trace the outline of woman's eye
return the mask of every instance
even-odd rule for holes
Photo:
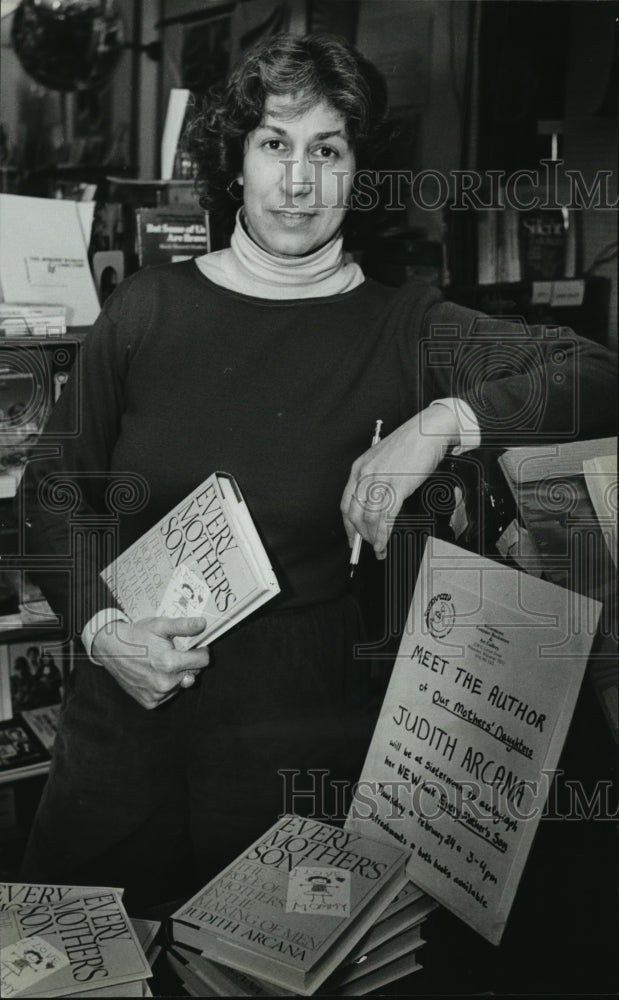
[[[337,151],[332,147],[326,146],[322,146],[315,149],[315,154],[321,159],[334,159],[338,157]]]
[[[274,151],[279,151],[283,148],[283,144],[281,140],[272,138],[274,139],[268,139],[264,144],[265,148]]]

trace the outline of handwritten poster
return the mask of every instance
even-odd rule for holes
[[[411,879],[495,944],[499,943],[546,798],[571,719],[600,612],[598,602],[469,553],[437,539],[428,540],[411,607],[389,686],[347,822],[347,828],[398,843],[411,852],[407,870]]]

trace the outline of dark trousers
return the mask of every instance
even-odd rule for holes
[[[372,730],[372,713],[366,710],[366,667],[353,656],[354,644],[364,639],[358,609],[352,597],[324,605],[263,615],[247,622],[213,644],[211,663],[195,684],[152,712],[146,711],[121,690],[105,669],[87,661],[79,663],[69,685],[51,771],[30,838],[21,877],[33,881],[124,886],[128,904],[139,907],[177,898],[198,888],[261,834],[283,812],[290,809],[324,818],[341,818],[341,797],[328,794],[333,781],[352,782],[358,778]]]

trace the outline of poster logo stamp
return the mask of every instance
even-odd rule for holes
[[[455,621],[455,609],[450,593],[441,593],[433,596],[428,605],[425,614],[425,619],[426,625],[431,635],[435,638],[441,639],[446,637],[452,631]]]

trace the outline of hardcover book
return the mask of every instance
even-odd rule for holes
[[[387,942],[404,934],[411,933],[421,925],[432,911],[436,909],[438,904],[431,898],[419,889],[420,898],[397,912],[386,916],[382,915],[351,951],[345,960],[344,965],[360,961],[381,948]]]
[[[60,884],[47,884],[12,882],[0,882],[0,911],[17,906],[44,904],[54,905],[63,902],[71,902],[93,893],[103,894],[116,893],[119,899],[122,898],[123,889],[111,887],[89,887]]]
[[[278,583],[248,509],[232,476],[219,472],[213,474],[106,568],[101,575],[120,606],[132,621],[147,616],[203,617],[207,620],[205,628],[198,636],[174,638],[177,648],[184,649],[209,643],[280,592]]]
[[[392,902],[382,911],[380,919],[381,923],[387,919],[421,899],[425,895],[422,890],[411,882],[408,882]]]
[[[51,760],[51,755],[49,750],[26,720],[24,716],[18,713],[12,718],[0,722],[0,784],[20,778],[45,773],[49,768]]]
[[[166,206],[158,208],[140,208],[136,210],[137,246],[138,260],[140,267],[147,265],[155,265],[178,262],[210,252],[210,240],[208,216],[199,210],[186,206]]]
[[[227,967],[180,947],[169,949],[167,956],[169,964],[181,981],[185,990],[194,996],[239,997],[271,997],[300,995],[290,990],[276,987],[271,983],[256,978],[233,968]],[[425,944],[418,927],[395,936],[368,954],[363,954],[353,962],[347,962],[335,971],[323,984],[315,995],[320,996],[339,996],[349,992],[349,983],[362,982],[361,994],[371,988],[369,976],[379,971],[385,983],[401,976],[400,965],[402,960],[413,966],[410,971],[416,971],[419,967],[415,953]]]
[[[420,928],[416,927],[402,932],[390,938],[381,945],[369,952],[362,954],[354,961],[346,964],[329,978],[324,988],[325,992],[337,994],[340,988],[402,959],[415,955],[425,942],[421,935]]]
[[[398,848],[312,820],[289,814],[281,819],[229,866],[172,916],[172,936],[176,943],[198,949],[206,957],[304,995],[313,994],[372,925],[383,908],[396,896],[406,882],[404,871],[406,854]]]
[[[168,949],[167,956],[168,962],[183,984],[184,988],[194,996],[203,997],[208,996],[219,997],[266,997],[295,995],[290,990],[279,989],[271,984],[259,980],[234,968],[227,967],[206,958],[202,955],[191,953],[180,947]]]
[[[1,966],[2,997],[48,997],[65,996],[104,986],[112,990],[119,984],[144,980],[152,974],[139,942],[116,890],[82,889],[82,895],[76,898],[70,893],[58,902],[27,903],[10,906],[0,911],[0,925],[2,941]]]
[[[390,983],[419,971],[421,967],[417,959],[416,952],[413,951],[403,957],[379,967],[339,987],[337,991],[337,996],[363,996],[375,990],[385,987]]]

